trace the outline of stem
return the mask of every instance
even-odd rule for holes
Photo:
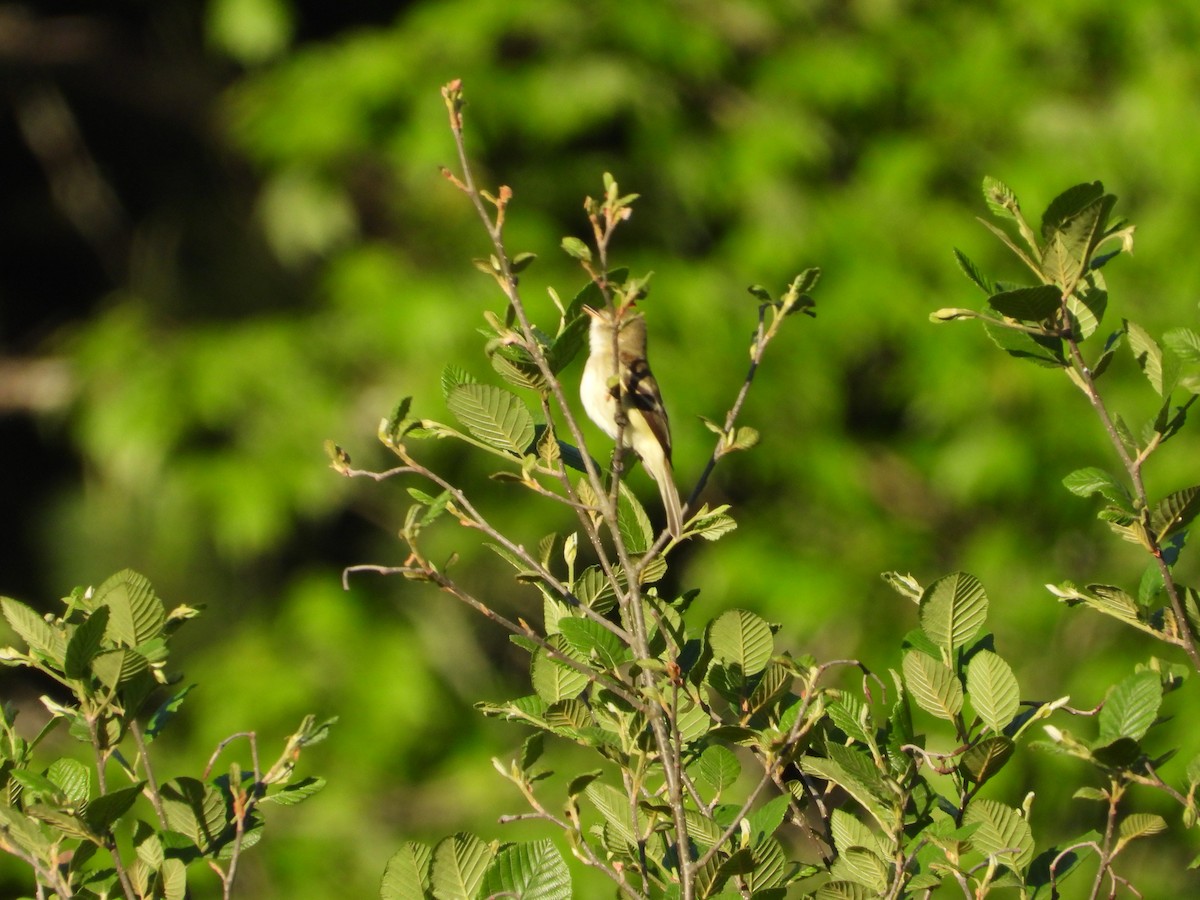
[[[145,741],[140,727],[136,721],[130,720],[130,732],[133,738],[146,775],[147,787],[144,792],[150,801],[161,826],[165,830],[169,830],[169,826],[158,785],[148,753]]]
[[[1131,456],[1102,398],[1096,388],[1094,376],[1085,362],[1074,334],[1068,332],[1065,337],[1079,385],[1095,411],[1130,478],[1140,511],[1148,511],[1150,506],[1142,474],[1142,466],[1152,447],[1135,457]],[[1157,538],[1147,527],[1143,529],[1145,546],[1155,559],[1174,615],[1179,642],[1196,671],[1200,673],[1200,652],[1170,567],[1165,560]]]

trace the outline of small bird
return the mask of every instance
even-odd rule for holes
[[[622,446],[633,449],[659,488],[667,519],[667,528],[674,538],[682,533],[681,501],[674,482],[671,458],[671,440],[668,417],[656,382],[646,358],[647,331],[643,315],[628,306],[620,310],[583,308],[592,318],[589,333],[590,352],[583,373],[580,389],[582,403],[590,419],[609,437],[615,440],[620,430]],[[626,420],[622,431],[618,425],[618,402]]]

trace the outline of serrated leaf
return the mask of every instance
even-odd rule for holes
[[[953,249],[954,256],[960,268],[967,277],[973,283],[989,296],[996,292],[993,284],[966,255],[956,248]]]
[[[844,695],[828,706],[827,712],[831,721],[838,728],[849,738],[868,746],[872,746],[874,742],[870,724],[866,716],[866,706],[859,700],[851,695]]]
[[[614,787],[594,780],[586,786],[583,793],[604,819],[612,833],[619,837],[624,844],[631,848],[636,846],[637,841],[630,823],[630,806],[628,797]]]
[[[1189,364],[1200,364],[1200,334],[1187,327],[1178,327],[1163,333],[1163,344],[1171,350],[1182,361]]]
[[[1019,686],[1011,668],[1007,662],[992,651],[983,650],[971,657],[966,676],[967,694],[975,711],[989,728],[998,733],[1003,732],[1018,711],[1020,703]]]
[[[1200,486],[1193,486],[1171,493],[1156,505],[1151,513],[1150,526],[1154,532],[1159,543],[1190,525],[1200,511]]]
[[[904,656],[902,665],[906,687],[919,706],[939,718],[950,721],[963,709],[963,693],[961,684],[951,669],[943,663],[919,651],[911,651]]]
[[[91,778],[91,769],[78,761],[70,758],[61,758],[50,765],[45,776],[60,789],[69,802],[77,804],[88,800],[90,796]]]
[[[1063,347],[1063,342],[1060,338],[1047,336],[1037,336],[996,323],[984,321],[983,325],[985,332],[996,345],[1013,357],[1031,362],[1039,366],[1049,368],[1062,368],[1068,366]]]
[[[697,773],[700,779],[712,789],[715,794],[719,795],[735,783],[741,773],[741,765],[736,755],[727,748],[720,745],[711,745],[703,752],[697,763]]]
[[[699,536],[710,541],[715,541],[737,528],[737,522],[725,512],[729,509],[729,505],[723,505],[712,510],[703,509],[687,527],[688,532]]]
[[[145,782],[140,782],[114,791],[90,800],[83,815],[90,828],[100,835],[109,831],[113,824],[128,812],[140,795]]]
[[[206,854],[219,849],[221,836],[226,829],[226,805],[220,793],[197,779],[189,777],[180,777],[163,784],[160,789],[163,806],[170,829],[184,835]]]
[[[960,572],[937,579],[927,588],[922,597],[920,605],[920,617],[921,627],[925,634],[949,656],[975,636],[987,618],[988,599],[982,584],[973,576],[967,573]]]
[[[443,368],[441,375],[440,383],[443,399],[447,401],[453,390],[462,385],[478,383],[477,379],[463,368],[453,365],[448,365]]]
[[[107,635],[111,640],[128,647],[136,647],[160,636],[166,620],[165,608],[146,577],[127,569],[112,576],[96,589],[93,599],[94,607],[107,606],[110,611]]]
[[[549,654],[546,650],[539,647],[534,654],[531,665],[531,682],[539,697],[548,703],[552,703],[576,697],[586,688],[590,680],[588,676]],[[561,634],[550,636],[547,642],[550,646],[566,655],[571,655],[568,641]]]
[[[454,388],[447,399],[448,407],[470,433],[485,443],[519,457],[523,456],[533,443],[535,430],[533,418],[524,404],[514,393],[491,385],[475,384],[463,384]]]
[[[960,766],[970,781],[976,784],[982,784],[995,775],[1006,763],[1011,756],[1014,748],[1014,742],[1006,736],[994,735],[985,738],[975,744],[962,755]]]
[[[875,820],[884,829],[889,828],[894,815],[889,803],[884,799],[879,776],[868,761],[864,764],[850,749],[833,745],[828,747],[830,757],[805,756],[801,762],[801,767],[805,773],[825,779],[837,785],[853,797]]]
[[[560,632],[574,652],[573,655],[583,660],[594,659],[602,668],[614,669],[629,658],[630,650],[619,637],[591,618],[573,617],[560,618],[558,623]]]
[[[1043,238],[1048,239],[1056,232],[1061,230],[1104,196],[1103,185],[1099,181],[1074,185],[1061,193],[1050,202],[1043,214],[1041,228]]]
[[[863,847],[877,853],[881,851],[880,840],[868,827],[847,811],[840,809],[834,809],[831,814],[830,825],[830,831],[834,841],[834,846],[840,854],[853,847]]]
[[[643,506],[623,480],[619,484],[618,505],[618,526],[627,550],[631,553],[642,553],[652,545],[655,537],[655,531]]]
[[[1042,222],[1045,241],[1042,258],[1042,271],[1045,276],[1066,290],[1071,290],[1089,267],[1092,253],[1103,236],[1116,196],[1104,195],[1102,186],[1098,182],[1091,185],[1079,185],[1054,200]],[[1061,210],[1054,209],[1061,202]]]
[[[1162,397],[1169,393],[1172,385],[1167,377],[1162,350],[1158,344],[1145,329],[1133,322],[1127,320],[1125,324],[1130,348],[1139,367],[1155,391]]]
[[[86,619],[75,630],[68,641],[64,657],[63,670],[67,678],[78,679],[86,678],[90,673],[90,663],[99,651],[107,628],[110,612],[108,606],[101,606],[90,613]]]
[[[875,896],[882,896],[886,891],[889,875],[888,865],[877,854],[865,847],[853,846],[840,853],[829,871],[831,878],[840,881],[850,881],[864,886],[872,890]]]
[[[1064,486],[1072,493],[1083,498],[1098,492],[1110,501],[1123,507],[1130,505],[1130,497],[1124,485],[1108,472],[1095,467],[1088,467],[1073,471],[1063,479]]]
[[[1141,671],[1127,677],[1110,689],[1098,717],[1099,733],[1098,744],[1107,744],[1118,738],[1126,737],[1138,742],[1144,736],[1157,717],[1162,700],[1162,685],[1158,674],[1152,671]]]
[[[310,776],[296,782],[288,784],[281,789],[268,794],[262,797],[262,802],[268,802],[283,806],[291,806],[296,805],[308,799],[318,793],[326,786],[325,778]]]
[[[152,741],[161,733],[163,729],[182,705],[187,695],[196,687],[193,683],[173,693],[163,701],[151,716],[145,728],[146,737],[148,741]]]
[[[61,666],[65,650],[64,637],[31,608],[11,598],[1,597],[0,604],[5,618],[13,629],[26,643],[33,652],[41,655]]]
[[[1054,285],[1042,285],[1034,287],[1024,287],[993,294],[988,301],[989,307],[1004,316],[1026,322],[1037,322],[1056,317],[1061,308],[1062,291]]]
[[[522,900],[573,900],[570,873],[560,852],[550,840],[512,844],[499,852],[485,874],[481,895],[488,897],[518,897]]]
[[[433,852],[430,883],[436,900],[475,900],[492,856],[490,848],[474,835],[460,832],[439,842]]]
[[[1033,858],[1034,845],[1032,833],[1029,825],[1017,810],[992,800],[977,798],[969,804],[963,819],[965,825],[977,824],[979,828],[971,835],[971,843],[980,851],[1019,874],[1029,865]]]
[[[1080,340],[1085,340],[1093,335],[1100,325],[1107,306],[1107,291],[1088,282],[1068,296],[1066,306],[1070,331]],[[1090,282],[1092,279],[1090,275],[1086,281]]]
[[[985,201],[991,211],[996,215],[1001,217],[1014,218],[1019,211],[1019,203],[1014,192],[999,180],[989,176],[985,176],[982,185],[982,190]]]
[[[1160,833],[1167,830],[1168,826],[1163,817],[1153,814],[1140,813],[1127,816],[1119,825],[1119,837],[1122,843],[1143,837]]]
[[[721,662],[737,665],[745,676],[752,676],[764,670],[774,651],[773,635],[767,622],[748,610],[729,610],[714,620],[708,627],[708,641],[715,659]]]

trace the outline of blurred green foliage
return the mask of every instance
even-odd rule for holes
[[[657,375],[672,415],[681,488],[702,463],[710,436],[696,417],[720,413],[735,390],[755,309],[745,285],[781,283],[806,264],[825,270],[818,322],[787,337],[753,393],[744,421],[763,431],[762,445],[720,470],[705,500],[733,503],[739,532],[677,570],[680,586],[701,586],[700,614],[741,605],[776,620],[799,652],[873,660],[913,623],[877,575],[894,568],[926,577],[959,567],[977,574],[993,594],[992,624],[1028,688],[1099,702],[1087,685],[1112,683],[1149,651],[1110,622],[1064,609],[1042,587],[1048,580],[1136,578],[1135,550],[1115,544],[1060,480],[1075,467],[1108,463],[1105,440],[1070,385],[1007,359],[977,330],[932,328],[927,313],[974,300],[950,253],[957,245],[989,272],[1018,274],[974,217],[982,174],[999,175],[1037,209],[1065,184],[1101,178],[1139,229],[1137,252],[1108,275],[1114,300],[1151,331],[1193,322],[1200,288],[1196,97],[1200,8],[1163,0],[1117,5],[1096,0],[943,3],[912,0],[735,0],[636,4],[462,0],[416,3],[366,22],[321,28],[320,11],[281,0],[220,0],[193,33],[209,76],[228,85],[204,112],[204,141],[226,159],[228,202],[203,208],[206,246],[218,248],[214,271],[199,271],[186,244],[170,253],[174,217],[138,219],[130,278],[44,347],[70,358],[79,388],[58,432],[80,459],[79,474],[51,505],[20,513],[38,540],[47,585],[86,583],[126,564],[146,573],[168,599],[211,607],[181,658],[205,690],[190,703],[187,740],[211,744],[240,727],[286,728],[304,711],[341,716],[336,738],[313,751],[329,789],[281,826],[247,867],[247,896],[368,896],[399,837],[439,835],[473,817],[481,834],[510,803],[485,760],[519,744],[519,730],[481,721],[469,704],[505,693],[496,683],[517,677],[505,641],[441,598],[396,582],[358,581],[342,592],[341,565],[393,560],[405,496],[340,480],[325,467],[321,442],[335,437],[364,465],[383,459],[374,428],[402,394],[439,404],[438,377],[447,358],[486,376],[476,324],[500,299],[469,262],[488,251],[472,212],[437,173],[453,152],[437,87],[461,76],[472,99],[470,138],[490,181],[513,186],[509,246],[540,254],[522,282],[535,313],[553,316],[545,285],[569,297],[582,285],[570,260],[554,252],[563,234],[583,235],[582,199],[608,170],[643,198],[614,253],[616,263],[655,272],[646,308]],[[496,606],[537,609],[487,556],[468,554],[461,564]],[[560,523],[488,486],[497,527],[533,540]],[[1197,440],[1186,433],[1159,458],[1154,493],[1192,483]],[[1047,805],[1062,804],[1063,761],[1049,760],[1021,774]],[[1111,386],[1117,408],[1142,409],[1147,388],[1130,364]],[[485,473],[465,470],[454,477],[478,494]],[[1197,736],[1175,735],[1188,759]],[[1158,868],[1189,857],[1178,847]]]

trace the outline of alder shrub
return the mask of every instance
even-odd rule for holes
[[[605,446],[606,468],[588,450],[559,375],[587,347],[584,307],[623,307],[647,296],[647,278],[610,265],[609,244],[636,200],[605,175],[603,196],[584,203],[593,241],[565,238],[561,247],[581,265],[588,282],[568,303],[554,298],[560,319],[552,326],[530,320],[517,278],[534,254],[509,252],[503,232],[513,192],[478,187],[464,142],[462,85],[443,87],[460,168],[446,177],[475,206],[491,240],[492,256],[476,263],[500,288],[500,309],[485,313],[487,353],[498,383],[480,383],[452,365],[441,380],[444,399],[457,425],[419,416],[410,397],[381,426],[380,439],[401,461],[385,473],[357,470],[342,449],[329,445],[334,467],[347,476],[408,479],[412,499],[400,535],[407,558],[402,567],[355,566],[431,584],[503,627],[528,656],[530,693],[478,706],[483,714],[517,722],[530,734],[513,759],[493,761],[525,806],[504,821],[538,819],[547,827],[544,840],[499,842],[460,832],[432,846],[408,841],[388,861],[380,890],[384,900],[574,896],[565,854],[608,876],[618,897],[860,898],[932,895],[1058,897],[1069,877],[1081,897],[1138,893],[1121,857],[1130,843],[1173,828],[1196,828],[1200,757],[1172,784],[1158,774],[1172,750],[1150,750],[1165,698],[1199,669],[1197,591],[1175,581],[1174,567],[1200,503],[1200,486],[1150,498],[1141,474],[1155,451],[1179,431],[1200,387],[1200,335],[1178,328],[1157,341],[1131,321],[1106,331],[1103,266],[1131,246],[1133,228],[1111,220],[1115,199],[1098,183],[1075,186],[1052,201],[1035,233],[1008,187],[985,179],[985,200],[1002,225],[986,223],[1028,269],[1026,283],[993,282],[957,250],[960,267],[987,297],[979,310],[942,309],[935,321],[976,319],[1006,354],[1064,374],[1082,391],[1112,443],[1118,469],[1080,469],[1064,481],[1070,492],[1104,499],[1099,515],[1118,535],[1145,548],[1149,568],[1135,587],[1060,584],[1050,590],[1069,605],[1087,607],[1158,638],[1168,655],[1149,659],[1109,689],[1099,708],[1073,709],[1068,698],[1029,701],[987,626],[989,595],[978,579],[960,571],[923,583],[905,573],[883,577],[913,608],[915,623],[895,658],[876,662],[791,656],[776,645],[777,626],[742,608],[699,622],[690,608],[696,590],[665,594],[661,586],[674,552],[685,542],[716,542],[736,528],[728,507],[695,506],[709,473],[727,454],[753,448],[758,434],[736,420],[771,343],[796,313],[812,313],[817,269],[801,272],[778,298],[755,285],[758,313],[747,371],[722,422],[707,422],[714,436],[709,462],[688,497],[682,534],[658,533],[621,476],[630,461]],[[494,467],[493,479],[547,504],[564,504],[576,513],[576,530],[543,538],[501,533],[466,492],[438,473],[425,450],[430,439],[463,441]],[[992,781],[1014,757],[1036,746],[1079,759],[1080,799],[1095,802],[1094,829],[1048,847],[1033,829],[1033,797],[996,796]],[[427,532],[450,522],[482,536],[523,584],[539,592],[544,613],[539,624],[508,615],[425,551]],[[1128,346],[1159,400],[1148,425],[1137,429],[1110,412],[1099,386],[1109,361]],[[561,789],[547,789],[546,741],[576,743],[594,754],[595,767],[567,774]],[[1136,784],[1156,789],[1180,807],[1175,822],[1137,809],[1127,791]]]
[[[329,725],[307,716],[271,765],[263,770],[255,733],[237,733],[218,744],[198,775],[166,776],[153,762],[152,746],[194,686],[167,671],[170,635],[200,611],[185,605],[169,610],[145,577],[126,569],[93,588],[78,588],[65,598],[62,614],[40,615],[17,599],[0,598],[4,619],[26,647],[0,649],[0,662],[40,672],[50,685],[41,702],[50,717],[31,740],[19,735],[16,707],[6,702],[0,720],[0,849],[28,865],[36,898],[125,898],[129,900],[181,900],[196,890],[196,870],[209,870],[217,877],[222,897],[231,898],[242,854],[263,836],[263,806],[297,804],[323,788],[324,780],[314,777],[292,780],[301,750],[325,738]],[[230,747],[245,747],[239,756],[231,759]],[[59,753],[74,742],[80,753]]]

